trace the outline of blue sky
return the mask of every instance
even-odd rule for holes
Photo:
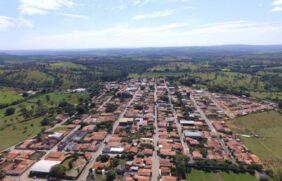
[[[182,46],[236,44],[282,44],[282,0],[0,0],[0,49],[60,49],[93,48],[138,47]]]

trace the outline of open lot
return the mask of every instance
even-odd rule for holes
[[[230,172],[231,173],[223,172],[215,172],[217,173],[211,172],[206,172],[199,170],[197,170],[193,169],[190,174],[187,175],[187,180],[192,181],[255,181],[257,180],[256,177],[249,174],[237,174]]]
[[[16,101],[23,99],[23,98],[20,92],[15,90],[4,88],[2,89],[0,89],[0,104],[9,104]]]
[[[282,151],[281,153],[282,147],[282,115],[274,111],[259,113],[241,117],[236,119],[235,121],[231,123],[233,130],[242,135],[257,135],[252,137],[241,136],[241,137],[248,148],[260,157],[268,169],[269,168],[273,168],[277,169],[282,168]]]

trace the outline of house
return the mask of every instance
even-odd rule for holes
[[[152,173],[152,170],[150,169],[139,169],[137,173],[139,177],[140,176],[143,176],[150,177]]]
[[[185,137],[198,138],[202,138],[202,133],[199,131],[184,131],[184,135]]]
[[[177,177],[171,176],[162,176],[160,181],[177,181]]]
[[[119,118],[118,122],[119,120],[119,126],[126,127],[124,126],[132,125],[134,120],[133,118]]]
[[[195,125],[195,121],[189,120],[181,120],[179,121],[182,126],[194,126]]]
[[[119,154],[123,152],[124,150],[124,148],[118,147],[113,147],[111,148],[110,149],[110,153],[115,154]]]

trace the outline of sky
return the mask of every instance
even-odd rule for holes
[[[270,44],[282,44],[282,0],[0,0],[0,49],[5,50],[46,49],[74,49],[97,48],[124,48],[147,47],[196,46],[235,44],[265,45]]]

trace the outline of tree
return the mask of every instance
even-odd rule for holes
[[[110,113],[114,112],[117,108],[118,106],[117,105],[112,103],[108,103],[106,106],[106,110],[105,111],[106,113]]]
[[[25,91],[22,95],[22,97],[28,97],[30,95],[26,92]]]
[[[107,172],[106,177],[106,181],[114,181],[115,177],[116,177],[116,173],[112,170],[111,170]]]
[[[107,162],[110,158],[110,156],[106,154],[103,154],[99,156],[98,159],[100,161],[103,163]]]
[[[29,116],[29,111],[24,107],[20,109],[20,111],[22,115],[25,119],[29,117],[30,115]]]
[[[40,122],[41,126],[45,126],[50,125],[51,121],[49,120],[51,119],[45,118]]]
[[[0,180],[4,179],[5,177],[5,173],[1,171],[0,174]]]
[[[7,108],[5,112],[5,115],[8,116],[13,115],[15,112],[15,108],[11,107],[12,108]]]
[[[88,109],[86,105],[84,104],[79,104],[76,108],[77,114],[79,115],[88,113]]]
[[[174,158],[174,161],[176,166],[175,170],[177,175],[182,178],[185,178],[188,166],[187,168],[187,165],[188,161],[186,156],[185,156],[181,154],[177,154]]]
[[[58,165],[53,166],[50,171],[50,176],[58,178],[63,178],[65,175],[66,170],[65,166],[61,164],[56,164]]]
[[[46,101],[49,102],[50,100],[50,95],[47,94],[45,97]]]
[[[282,109],[282,101],[281,99],[278,103],[279,110],[280,109]]]

